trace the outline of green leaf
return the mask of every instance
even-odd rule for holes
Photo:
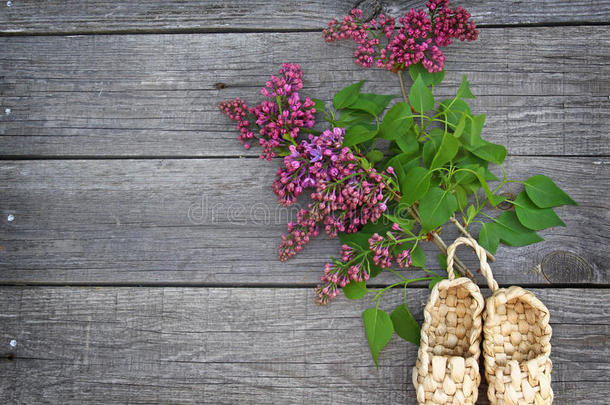
[[[337,126],[349,128],[358,124],[363,125],[370,125],[373,118],[370,114],[359,110],[345,109],[340,111],[340,118]]]
[[[351,109],[361,110],[367,112],[373,116],[377,116],[383,112],[387,106],[393,99],[397,97],[396,95],[383,95],[371,93],[361,93],[356,101],[348,107]]]
[[[359,232],[355,233],[339,233],[339,238],[342,243],[350,246],[359,250],[368,250],[369,246],[368,239],[375,231],[368,232],[364,232],[364,229]],[[389,225],[386,229],[391,229]]]
[[[485,179],[485,167],[479,167],[476,172],[476,175],[481,187],[482,187],[486,196],[489,200],[490,204],[495,207],[500,203],[506,199],[504,198],[493,194],[487,183]]]
[[[426,167],[432,168],[432,162],[436,154],[437,148],[435,143],[431,140],[423,144],[422,159],[423,162]]]
[[[468,204],[468,200],[467,193],[464,188],[458,185],[456,185],[453,191],[453,193],[455,196],[458,204],[458,208],[459,210],[463,210],[466,206]]]
[[[515,212],[520,222],[526,227],[533,230],[540,230],[556,226],[566,226],[564,222],[556,215],[552,208],[538,208],[530,199],[525,192],[521,192],[513,202],[515,206]]]
[[[484,141],[481,136],[482,129],[484,125],[486,116],[483,114],[472,117],[468,116],[467,118],[464,131],[462,136],[459,140],[466,146],[475,147],[486,143],[488,141]]]
[[[408,104],[404,102],[400,102],[393,105],[385,114],[379,129],[380,137],[389,140],[394,140],[406,134],[409,130],[413,122],[412,113]]]
[[[391,229],[392,224],[388,224],[387,221],[379,220],[375,222],[370,222],[365,225],[358,233],[354,234],[339,234],[341,239],[341,235],[356,235],[360,234],[371,235],[375,233],[382,235]],[[366,249],[368,249],[368,235],[365,239],[366,241]],[[343,239],[340,240],[343,242]]]
[[[509,246],[523,246],[542,241],[543,239],[533,231],[523,226],[519,221],[514,211],[507,211],[498,216],[494,221],[498,226],[494,229],[498,231],[499,239]]]
[[[376,163],[380,161],[384,158],[384,156],[383,152],[377,149],[373,149],[366,154],[366,158],[372,163]]]
[[[421,76],[426,86],[434,85],[435,86],[439,84],[443,81],[445,75],[445,71],[443,70],[440,72],[431,73],[420,63],[409,65],[409,74],[414,82],[418,76]]]
[[[376,104],[368,99],[358,98],[355,102],[349,105],[349,108],[366,112],[372,116],[377,116],[377,110],[378,108]]]
[[[419,152],[419,144],[417,141],[415,133],[413,131],[409,131],[403,135],[396,138],[395,141],[398,146],[402,152],[413,155]]]
[[[397,155],[390,159],[387,163],[386,168],[391,166],[396,173],[400,182],[404,181],[407,171],[418,164],[419,158],[418,156],[414,157],[410,154],[402,153]]]
[[[381,350],[390,340],[393,334],[394,330],[391,318],[386,312],[375,308],[369,308],[364,311],[362,315],[367,339],[368,341],[371,354],[376,366],[378,367],[378,357]]]
[[[468,223],[469,223],[473,220],[477,213],[475,208],[474,205],[470,205],[467,210]]]
[[[427,169],[417,166],[409,170],[400,186],[402,196],[401,203],[405,203],[411,205],[425,194],[428,190],[430,183],[430,173]]]
[[[366,287],[366,282],[364,281],[360,282],[352,281],[342,288],[345,295],[348,299],[355,300],[360,299],[365,296],[368,291]]]
[[[433,229],[445,223],[457,209],[457,202],[455,196],[448,192],[437,187],[431,187],[428,191],[420,200],[420,216],[422,228],[424,232],[428,232]]]
[[[426,264],[426,255],[424,251],[419,244],[414,248],[410,248],[411,251],[412,265],[416,267],[424,268]]]
[[[408,308],[405,304],[401,304],[394,309],[391,314],[391,318],[393,325],[393,327],[397,334],[403,339],[414,344],[419,345],[420,339],[420,326],[411,314]]]
[[[398,216],[387,214],[382,214],[393,223],[397,223],[398,224],[404,229],[408,229],[410,230],[413,226],[416,220],[404,217],[404,213],[400,212],[401,213],[397,213]],[[405,249],[401,249],[397,251],[399,252]]]
[[[466,75],[463,75],[461,84],[458,90],[457,95],[458,98],[468,98],[472,99],[476,98],[472,93],[469,86],[470,86],[468,81]]]
[[[457,125],[460,119],[465,115],[470,119],[471,111],[469,105],[465,101],[458,99],[442,100],[439,111],[442,111],[446,117],[447,121],[453,125]],[[468,125],[470,121],[468,118],[466,125]]]
[[[534,204],[541,208],[546,208],[558,206],[566,204],[577,205],[577,203],[573,200],[549,178],[543,175],[537,175],[529,178],[525,183],[525,190],[528,196]]]
[[[379,266],[375,264],[371,259],[369,262],[368,260],[368,272],[370,276],[370,278],[374,278],[381,273],[383,269]]]
[[[428,87],[425,84],[421,76],[418,76],[411,87],[409,94],[409,101],[412,107],[417,111],[421,113],[431,110],[434,106],[434,98],[432,93]]]
[[[352,146],[369,140],[375,137],[377,130],[372,130],[361,125],[357,125],[345,131],[346,133],[343,142],[343,146]]]
[[[483,140],[481,140],[478,144],[471,146],[464,147],[478,157],[485,160],[499,165],[502,164],[506,157],[507,152],[505,147],[501,145],[496,144]]]
[[[442,166],[453,159],[458,152],[459,144],[458,140],[451,133],[447,132],[443,135],[442,141],[434,157],[430,166],[431,170]]]
[[[494,223],[484,223],[480,231],[478,240],[479,244],[492,254],[495,254],[500,240],[496,227],[498,226]]]
[[[364,81],[361,81],[348,86],[341,90],[334,96],[333,100],[333,104],[336,109],[340,109],[348,107],[352,104],[357,101],[359,93]]]
[[[459,138],[462,134],[465,128],[466,122],[466,115],[463,115],[462,117],[455,128],[453,133],[454,137]]]
[[[314,98],[311,100],[315,103],[314,107],[316,110],[316,112],[324,112],[325,110],[325,102],[322,100],[320,99]]]

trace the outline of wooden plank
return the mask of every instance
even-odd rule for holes
[[[0,246],[0,280],[9,283],[149,283],[276,284],[312,285],[318,281],[324,263],[338,254],[339,242],[322,237],[315,238],[305,250],[285,264],[276,259],[276,250],[289,218],[294,218],[298,208],[283,209],[278,205],[270,188],[279,161],[267,162],[256,159],[197,159],[147,160],[79,160],[3,161],[0,166]],[[578,202],[579,206],[562,207],[558,211],[568,226],[540,232],[546,241],[529,247],[517,248],[500,247],[494,269],[500,283],[547,283],[546,279],[561,284],[608,284],[607,250],[610,221],[606,193],[609,188],[609,164],[596,158],[512,157],[507,160],[506,171],[511,178],[524,180],[535,174],[548,174]],[[429,244],[429,268],[438,269],[435,247]],[[458,235],[449,225],[442,233],[449,242]],[[473,269],[479,267],[465,251],[460,254]],[[393,276],[380,278],[379,283],[392,280]],[[506,191],[520,192],[517,184]]]
[[[0,10],[0,32],[10,34],[55,33],[91,33],[106,32],[182,30],[211,31],[248,30],[322,29],[332,17],[341,17],[357,4],[369,15],[381,11],[400,17],[408,8],[423,8],[425,1],[366,1],[344,0],[332,2],[313,1],[265,2],[260,0],[244,2],[233,0],[221,3],[210,1],[191,2],[154,0],[143,3],[133,1],[125,2],[104,1],[50,0],[39,4],[17,1],[4,4]],[[453,3],[466,7],[478,24],[514,24],[577,23],[608,22],[610,18],[610,6],[603,0],[552,1],[544,0],[510,3],[499,0],[476,0],[467,2],[459,1]]]
[[[217,110],[217,104],[222,100],[240,96],[252,104],[260,99],[260,86],[286,61],[301,63],[306,75],[305,94],[329,100],[336,91],[355,81],[367,79],[366,90],[399,94],[396,75],[385,71],[363,69],[352,62],[353,46],[349,43],[325,44],[319,32],[301,33],[175,35],[123,35],[55,37],[0,37],[0,66],[6,66],[0,78],[0,149],[2,155],[35,156],[256,156],[256,148],[246,152],[237,141],[233,124]],[[607,62],[610,46],[606,27],[552,27],[548,28],[483,29],[478,43],[458,43],[447,49],[448,73],[444,84],[435,91],[440,98],[454,95],[463,74],[467,74],[478,99],[473,102],[473,111],[488,114],[484,134],[488,140],[505,144],[512,155],[610,155],[607,124],[610,119],[610,67]]]
[[[184,403],[255,403],[416,404],[410,375],[418,353],[416,346],[394,337],[380,356],[380,366],[377,371],[370,358],[360,315],[371,304],[366,301],[348,301],[341,297],[329,307],[318,307],[313,303],[311,291],[306,289],[131,288],[0,288],[0,356],[0,397],[3,403],[60,403],[64,404],[121,403],[148,404]],[[602,404],[610,393],[608,380],[610,350],[607,343],[610,332],[607,314],[610,309],[609,290],[545,289],[534,291],[550,308],[553,327],[553,387],[557,404]],[[426,289],[410,289],[406,300],[418,319],[422,317],[422,305],[430,292]],[[390,310],[402,301],[402,291],[398,290],[385,296],[381,307]],[[480,403],[488,403],[482,390]]]

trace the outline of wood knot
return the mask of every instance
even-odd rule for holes
[[[508,201],[505,201],[504,201],[497,205],[497,208],[501,210],[506,211],[512,208],[513,208],[513,204],[511,204],[509,201],[512,201],[516,200],[516,195],[513,193],[509,192],[505,192],[498,195],[505,198],[506,198]]]
[[[383,8],[382,3],[378,0],[358,0],[355,4],[353,8],[357,9],[361,9],[363,13],[362,17],[364,21],[367,21],[378,16],[381,12]]]
[[[214,87],[219,90],[222,89],[224,89],[228,86],[224,83],[220,82],[216,83],[215,83]]]
[[[593,281],[593,269],[583,258],[571,252],[565,251],[554,251],[545,256],[541,261],[540,268],[542,274],[550,283],[585,283]]]

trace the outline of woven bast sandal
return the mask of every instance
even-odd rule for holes
[[[499,289],[496,285],[492,295],[486,300],[486,309],[483,315],[484,321],[484,337],[483,348],[484,352],[485,374],[489,384],[488,397],[492,405],[550,405],[553,401],[553,392],[551,388],[551,378],[552,364],[550,358],[551,345],[550,340],[552,331],[549,322],[549,312],[545,305],[535,297],[533,293],[517,286]]]
[[[475,242],[465,238],[458,238],[447,250],[448,280],[439,281],[433,288],[424,311],[424,323],[421,330],[421,338],[417,362],[413,372],[413,383],[415,387],[419,404],[434,405],[460,405],[475,404],[478,396],[478,389],[481,379],[478,363],[480,352],[482,321],[481,313],[484,307],[484,301],[478,286],[468,278],[455,278],[453,266],[456,247],[464,243],[474,248],[478,246]],[[486,252],[481,247],[479,251],[475,250],[481,261],[486,263]],[[490,270],[488,280],[493,280]]]

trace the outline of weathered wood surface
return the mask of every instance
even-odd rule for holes
[[[259,30],[308,29],[322,29],[332,16],[341,17],[357,4],[372,16],[377,10],[392,15],[401,15],[410,8],[422,8],[425,2],[420,0],[398,1],[345,0],[329,2],[315,1],[292,1],[277,2],[232,0],[221,2],[209,1],[188,2],[171,0],[167,1],[154,0],[145,2],[129,1],[111,1],[48,0],[43,2],[14,1],[2,4],[0,11],[0,33],[12,34],[85,33],[140,31],[149,32],[185,30],[202,31]],[[456,5],[466,7],[478,24],[497,24],[594,23],[606,23],[610,21],[610,3],[602,0],[562,0],[558,1],[548,0],[510,2],[500,0],[455,1]]]
[[[363,69],[352,62],[353,43],[324,44],[319,32],[297,33],[208,34],[204,35],[127,35],[52,37],[0,37],[0,67],[0,150],[4,156],[220,156],[256,155],[256,150],[245,151],[237,141],[233,124],[220,113],[216,106],[222,100],[239,96],[252,103],[260,99],[259,89],[284,61],[298,62],[303,66],[306,77],[304,94],[329,100],[340,88],[358,80],[367,79],[366,90],[399,94],[396,75],[385,71]],[[473,111],[488,114],[483,136],[490,140],[506,145],[510,154],[529,155],[609,155],[610,149],[607,124],[610,120],[610,66],[607,62],[610,46],[607,27],[552,27],[483,29],[477,43],[456,43],[447,49],[448,73],[445,82],[435,93],[442,96],[453,95],[462,75],[467,74],[478,99],[473,102]]]
[[[145,404],[194,403],[227,404],[238,403],[311,404],[416,404],[410,375],[417,356],[417,347],[395,336],[380,356],[380,368],[376,370],[368,352],[360,315],[371,304],[366,301],[348,302],[342,297],[327,307],[316,307],[309,289],[129,288],[5,288],[0,290],[0,399],[2,403],[116,404],[120,403]],[[608,379],[610,290],[543,289],[534,291],[551,310],[553,377],[556,405],[598,405],[605,402],[610,392]],[[422,306],[430,292],[426,289],[409,289],[407,302],[418,318],[422,318]],[[403,301],[401,290],[388,293],[380,307],[390,310]],[[482,390],[480,403],[488,403]]]
[[[323,264],[338,253],[339,241],[318,237],[307,249],[285,264],[277,261],[276,250],[289,218],[294,218],[297,208],[281,209],[270,189],[279,161],[268,162],[257,159],[197,159],[147,160],[70,160],[0,161],[0,203],[2,218],[0,225],[0,281],[14,283],[148,283],[277,284],[310,285],[317,282]],[[581,205],[560,208],[558,212],[567,224],[567,228],[554,228],[540,233],[547,241],[529,247],[517,248],[500,247],[494,267],[500,283],[547,283],[545,276],[552,282],[564,284],[608,284],[607,255],[610,215],[606,194],[610,186],[609,163],[598,158],[564,157],[510,157],[505,165],[510,178],[524,180],[537,173],[549,175]],[[438,269],[435,247],[429,245],[430,268]],[[449,225],[444,235],[449,242],[458,236]],[[475,270],[474,256],[465,251],[461,254]],[[544,276],[535,270],[541,263]],[[9,214],[14,216],[13,222],[6,221]],[[520,188],[506,189],[518,193]]]

